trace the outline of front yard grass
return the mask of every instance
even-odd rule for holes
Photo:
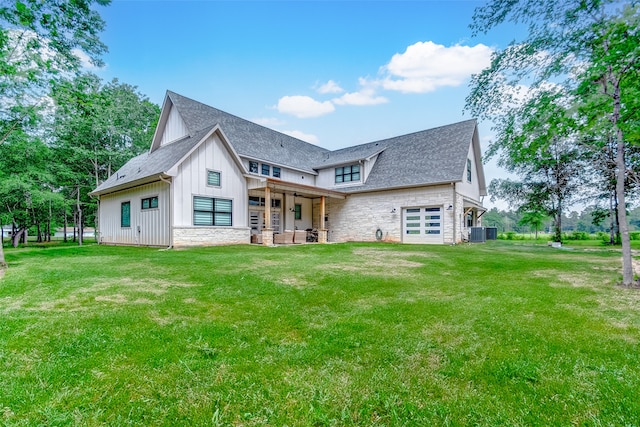
[[[475,245],[419,246],[384,244],[342,244],[277,247],[239,246],[166,251],[148,248],[96,246],[7,249],[5,255],[10,266],[0,286],[0,425],[184,425],[359,426],[416,425],[638,425],[640,418],[640,291],[616,287],[621,272],[619,250],[603,247],[568,250],[498,241]]]

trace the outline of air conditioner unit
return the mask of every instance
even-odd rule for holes
[[[486,240],[497,240],[497,227],[486,227]]]
[[[471,227],[470,230],[469,238],[469,242],[476,243],[482,243],[486,241],[486,234],[485,227]]]

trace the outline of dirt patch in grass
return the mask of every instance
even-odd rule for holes
[[[149,293],[158,296],[167,293],[169,289],[173,287],[182,288],[187,288],[199,286],[195,284],[175,282],[157,279],[143,279],[124,278],[116,280],[107,280],[93,284],[94,285],[79,290],[79,292],[94,293],[117,289],[125,289],[138,292]]]
[[[355,248],[352,253],[358,257],[357,261],[349,263],[344,261],[340,265],[334,266],[322,265],[322,269],[328,267],[349,272],[359,272],[366,274],[380,276],[401,276],[414,274],[407,270],[421,267],[425,264],[408,259],[418,257],[433,258],[433,254],[425,254],[409,252],[394,251],[372,248]]]
[[[278,283],[287,286],[298,289],[301,289],[309,287],[311,285],[305,278],[298,275],[289,275],[279,279]]]

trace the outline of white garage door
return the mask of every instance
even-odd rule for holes
[[[442,207],[418,207],[414,208],[403,208],[403,243],[443,243],[443,214]]]

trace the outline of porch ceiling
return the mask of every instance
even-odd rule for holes
[[[249,184],[249,189],[255,189],[259,190],[268,187],[275,192],[295,194],[300,197],[315,198],[323,196],[335,199],[345,199],[347,195],[343,193],[318,187],[281,181],[268,178],[261,180],[253,180],[253,182]]]

